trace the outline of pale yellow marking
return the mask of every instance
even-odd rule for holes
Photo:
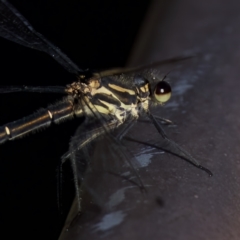
[[[100,87],[100,83],[98,79],[90,79],[88,86],[90,86],[92,88],[99,88]]]
[[[141,90],[141,91],[145,93],[145,92],[149,92],[149,84],[148,83],[139,89]]]
[[[96,94],[103,94],[101,93],[106,94],[110,96],[111,96],[116,99],[121,103],[121,107],[122,107],[127,110],[129,107],[129,105],[124,105],[126,104],[122,103],[120,99],[109,90],[107,88],[103,87],[96,89],[92,89],[91,95],[94,96]]]
[[[131,112],[132,116],[137,117],[135,118],[139,117],[138,110],[137,110],[139,102],[138,104],[125,105],[125,104],[121,102],[121,100],[108,89],[103,86],[97,89],[95,88],[92,89],[91,94],[93,96],[96,94],[105,94],[111,96],[119,101],[121,105],[119,106],[125,110],[119,110],[117,106],[115,105],[102,100],[100,100],[107,108],[98,105],[94,105],[95,109],[101,113],[114,115],[121,123],[125,120],[125,115],[121,116],[121,115],[124,111],[127,112]],[[135,95],[135,92],[132,90],[126,89],[110,84],[111,85],[110,87],[117,90],[117,91],[124,90],[120,92],[127,92],[131,94],[131,95]],[[145,103],[141,103],[142,107],[143,108],[147,110],[148,108],[148,101],[149,97],[140,100]],[[146,91],[149,90],[148,86],[150,85],[146,84],[147,85],[143,86],[144,90],[146,89]],[[112,87],[116,86],[116,88]]]
[[[155,99],[159,102],[163,103],[168,101],[169,100],[171,96],[171,92],[166,94],[160,95],[155,94]]]
[[[9,135],[10,135],[10,131],[8,127],[5,127],[6,134]]]
[[[98,105],[94,105],[98,112],[105,114],[109,114],[109,113],[108,109],[107,109],[103,107]]]
[[[141,104],[142,107],[146,112],[149,108],[149,101],[147,100],[143,101]]]
[[[131,106],[131,112],[132,116],[134,116],[136,118],[140,117],[139,116],[137,109],[137,105],[133,104]]]
[[[48,109],[48,113],[51,120],[53,118],[52,114]]]
[[[116,90],[120,92],[126,92],[130,94],[131,95],[135,95],[135,92],[133,90],[120,87],[116,85],[112,84],[108,84],[109,87]]]
[[[123,121],[124,121],[126,117],[126,113],[130,111],[131,113],[132,111],[131,105],[126,106],[122,109],[123,108],[119,109],[116,105],[112,104],[109,104],[109,103],[102,100],[98,100],[100,101],[108,107],[108,114],[110,114],[117,118],[119,122],[123,123]]]
[[[116,105],[108,103],[108,102],[102,100],[98,100],[108,107],[109,112],[113,112],[114,110],[115,108],[116,110]]]
[[[107,106],[110,110],[111,112],[115,109],[117,109],[117,106],[113,104],[111,104],[105,101],[102,100],[98,100]],[[121,106],[119,106],[127,111],[130,111],[132,109],[132,105],[134,104],[128,105],[126,105],[121,102]]]
[[[104,87],[103,87],[96,89],[92,89],[92,93],[91,91],[92,96],[96,94],[101,94],[102,93],[113,96],[116,98],[117,98],[117,97],[113,95],[113,93],[106,88]]]
[[[102,102],[105,106],[106,104],[107,110],[105,107],[104,110],[105,108],[105,113],[112,114],[110,115],[115,115],[115,113],[117,110],[117,109],[116,105],[108,103],[108,102],[101,100],[98,101]]]
[[[124,120],[125,122],[127,111],[128,113],[130,112],[132,116],[134,116],[136,118],[140,117],[139,116],[137,109],[137,104],[125,105],[123,107],[124,110],[120,109],[115,105],[114,104],[110,104],[107,102],[100,100],[98,101],[100,101],[107,106],[109,110],[108,113],[114,116],[122,123]],[[105,112],[107,112],[106,109]]]

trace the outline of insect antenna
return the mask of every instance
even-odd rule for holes
[[[165,81],[163,80],[166,79],[166,77],[173,71],[171,70],[166,74],[165,75],[162,79],[161,81]]]

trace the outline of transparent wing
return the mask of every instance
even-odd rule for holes
[[[65,91],[65,87],[59,86],[2,86],[4,87],[0,87],[0,94],[3,94],[17,92],[28,92],[45,93],[66,93]]]
[[[196,56],[178,56],[176,57],[175,57],[158,61],[155,62],[150,64],[135,67],[127,68],[116,68],[105,70],[99,72],[100,76],[103,77],[115,75],[125,74],[130,73],[135,73],[154,68],[158,68],[164,65],[172,64],[186,60],[194,58]]]
[[[130,151],[115,138],[112,136],[117,136],[124,126],[120,127],[117,127],[116,122],[112,121],[106,122],[105,126],[102,125],[102,121],[97,120],[86,122],[79,127],[71,140],[70,145],[69,152],[63,156],[64,159],[69,158],[71,162],[74,176],[76,191],[77,189],[77,196],[79,203],[79,210],[83,208],[81,201],[83,195],[82,191],[85,191],[90,196],[95,204],[100,207],[104,205],[105,201],[103,196],[109,196],[109,189],[104,189],[105,183],[110,181],[116,184],[121,188],[125,185],[133,187],[142,187],[142,182],[137,172],[138,164],[135,158],[131,155]],[[100,192],[96,190],[96,184],[102,186]],[[110,135],[107,134],[111,131]]]
[[[24,46],[45,52],[52,57],[67,70],[72,73],[77,74],[82,71],[78,66],[69,59],[59,48],[55,46],[34,29],[29,23],[10,3],[5,0],[0,0],[0,36],[14,42]]]

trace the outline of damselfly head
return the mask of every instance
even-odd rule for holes
[[[140,75],[136,75],[134,78],[134,85],[137,91],[138,97],[139,97],[143,100],[148,98],[151,94],[151,91],[149,81],[147,79]]]
[[[171,95],[171,87],[169,83],[163,80],[167,77],[165,76],[162,80],[156,81],[158,80],[154,77],[153,77],[151,82],[141,75],[136,75],[134,78],[134,83],[135,87],[141,92],[146,94],[150,94],[147,96],[153,96],[156,102],[161,104],[166,102],[170,99]],[[154,83],[156,83],[156,84],[154,87]]]

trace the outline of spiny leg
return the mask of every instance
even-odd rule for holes
[[[170,125],[174,125],[176,124],[171,121],[171,120],[164,118],[154,115],[153,115],[155,119],[157,119],[161,124]],[[152,121],[150,120],[142,119],[138,119],[138,122],[143,123],[152,123]]]
[[[68,159],[70,159],[72,167],[74,179],[78,208],[79,212],[81,211],[81,197],[79,185],[78,174],[78,168],[77,163],[76,154],[78,151],[82,151],[84,147],[85,147],[94,140],[105,132],[105,128],[100,124],[100,125],[93,122],[91,123],[87,124],[87,128],[86,126],[80,126],[77,130],[74,137],[71,140],[70,146],[70,150],[62,156],[62,163],[63,163]],[[108,123],[108,127],[113,128],[117,125],[113,122]]]
[[[200,165],[198,161],[193,157],[185,150],[182,148],[176,143],[168,138],[166,134],[158,122],[153,115],[149,112],[147,113],[149,118],[152,122],[157,130],[163,138],[166,144],[166,146],[162,148],[165,149],[170,152],[184,158],[190,162],[194,165],[202,170],[203,170],[209,174],[209,176],[211,176],[213,175],[211,171],[204,167]]]
[[[135,118],[131,118],[121,127],[123,127],[120,131],[117,136],[113,138],[114,141],[118,147],[116,147],[113,149],[112,150],[118,151],[122,156],[128,163],[139,181],[140,185],[136,184],[138,183],[133,183],[139,186],[141,190],[146,191],[146,190],[142,181],[136,169],[136,168],[132,162],[133,160],[137,166],[139,165],[138,162],[135,157],[129,150],[121,141],[122,139],[135,124],[137,121],[137,119]],[[119,147],[123,148],[125,151],[119,151]],[[131,156],[132,161],[129,160],[129,156]],[[123,152],[127,151],[125,152],[128,152],[128,155]],[[131,183],[132,181],[128,179]]]
[[[125,125],[125,126],[116,137],[120,142],[122,139],[129,131],[135,124],[136,123],[136,119],[132,119],[123,125]]]
[[[175,125],[171,120],[164,118],[154,115],[153,116],[153,117],[161,122],[162,122],[167,125]]]

